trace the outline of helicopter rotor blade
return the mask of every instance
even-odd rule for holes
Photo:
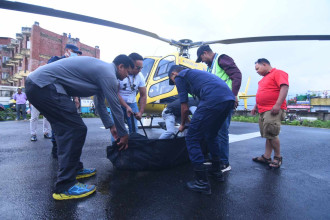
[[[183,46],[183,44],[181,42],[177,41],[171,39],[171,40],[170,44],[174,46],[179,47],[179,48]]]
[[[205,44],[229,44],[248,43],[255,42],[278,41],[288,41],[311,40],[330,40],[330,35],[298,35],[276,36],[249,37],[245,38],[227,39],[223,40],[209,41],[189,42],[187,43],[161,37],[154,33],[145,30],[122,24],[105,20],[83,15],[40,6],[18,2],[12,2],[4,0],[0,0],[0,8],[43,15],[61,18],[79,21],[89,23],[110,27],[132,32],[150,37],[170,44],[177,47],[181,49],[185,48],[186,49],[198,47]]]
[[[330,40],[330,35],[289,35],[285,36],[270,36],[254,37],[240,38],[211,41],[202,42],[202,44],[214,44],[218,43],[223,44],[230,44],[247,43],[256,42],[275,41],[290,41],[309,40]],[[197,42],[195,43],[199,43],[201,42]]]
[[[199,41],[197,42],[192,42],[189,47],[189,48],[193,48],[198,47],[205,44],[211,44],[213,43],[208,43],[203,41]]]
[[[150,37],[172,44],[173,40],[168,39],[160,37],[156,34],[148,31],[118,23],[105,20],[92,17],[79,14],[68,12],[40,6],[29,4],[18,2],[13,2],[2,0],[0,0],[0,8],[11,10],[24,12],[43,15],[61,18],[79,21],[89,23],[110,27],[119,29],[143,35]]]

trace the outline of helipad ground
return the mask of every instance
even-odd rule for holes
[[[105,150],[110,140],[109,131],[101,129],[102,125],[100,119],[84,119],[89,130],[82,156],[82,160],[86,167],[96,167],[97,175],[83,182],[97,185],[97,192],[91,196],[84,199],[72,201],[54,201],[51,195],[54,182],[56,178],[57,162],[50,156],[51,146],[50,141],[42,138],[41,132],[42,120],[39,121],[38,142],[31,142],[29,132],[29,122],[0,122],[0,183],[1,187],[0,196],[0,219],[158,219],[330,219],[329,205],[330,201],[330,129],[325,129],[287,126],[282,126],[281,141],[283,158],[283,166],[277,170],[269,170],[265,166],[252,162],[251,157],[262,155],[265,140],[259,137],[257,124],[232,122],[231,128],[230,161],[233,170],[225,174],[226,181],[222,183],[211,181],[212,189],[212,196],[206,196],[191,192],[185,189],[185,182],[191,179],[193,175],[190,165],[188,164],[173,169],[155,172],[130,172],[116,171],[106,156]],[[161,129],[153,129],[148,131],[149,135],[156,137],[161,133]]]

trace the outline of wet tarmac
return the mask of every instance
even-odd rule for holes
[[[221,183],[211,181],[212,195],[208,196],[191,192],[185,189],[185,182],[190,180],[193,176],[190,163],[173,169],[155,172],[139,172],[117,171],[106,157],[106,147],[110,141],[109,131],[101,128],[103,123],[98,119],[84,119],[89,129],[82,156],[85,167],[94,167],[98,170],[96,176],[87,179],[82,182],[97,185],[97,192],[91,196],[80,200],[60,201],[53,200],[52,195],[53,185],[56,178],[57,162],[50,156],[51,142],[42,137],[42,121],[39,119],[38,136],[38,142],[31,142],[29,132],[29,122],[0,122],[0,183],[1,187],[0,196],[0,219],[158,219],[330,219],[330,129],[282,126],[282,131],[280,136],[283,159],[283,164],[280,169],[274,170],[253,162],[250,158],[263,154],[265,140],[255,135],[258,130],[257,124],[232,122],[231,129],[230,162],[233,169],[225,174],[225,182]],[[162,130],[153,128],[148,135],[158,136]]]

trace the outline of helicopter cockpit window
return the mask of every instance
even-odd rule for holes
[[[169,79],[162,81],[151,86],[148,93],[148,96],[152,98],[163,94],[168,93],[174,89],[174,85],[169,85]]]
[[[158,80],[168,76],[168,72],[169,70],[172,65],[175,65],[175,56],[167,56],[160,61],[158,65],[157,70],[154,76],[154,80]]]
[[[146,81],[147,81],[147,79],[149,75],[154,64],[155,59],[154,61],[154,59],[146,58],[145,58],[143,62],[143,67],[141,71]]]

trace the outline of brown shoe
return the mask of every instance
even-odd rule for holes
[[[275,156],[274,157],[273,161],[269,164],[269,167],[274,168],[280,168],[280,167],[282,164],[282,159],[284,158]]]
[[[262,157],[256,157],[251,159],[255,162],[266,164],[270,164],[272,162],[271,159],[272,158],[267,158],[263,155],[260,156]]]

